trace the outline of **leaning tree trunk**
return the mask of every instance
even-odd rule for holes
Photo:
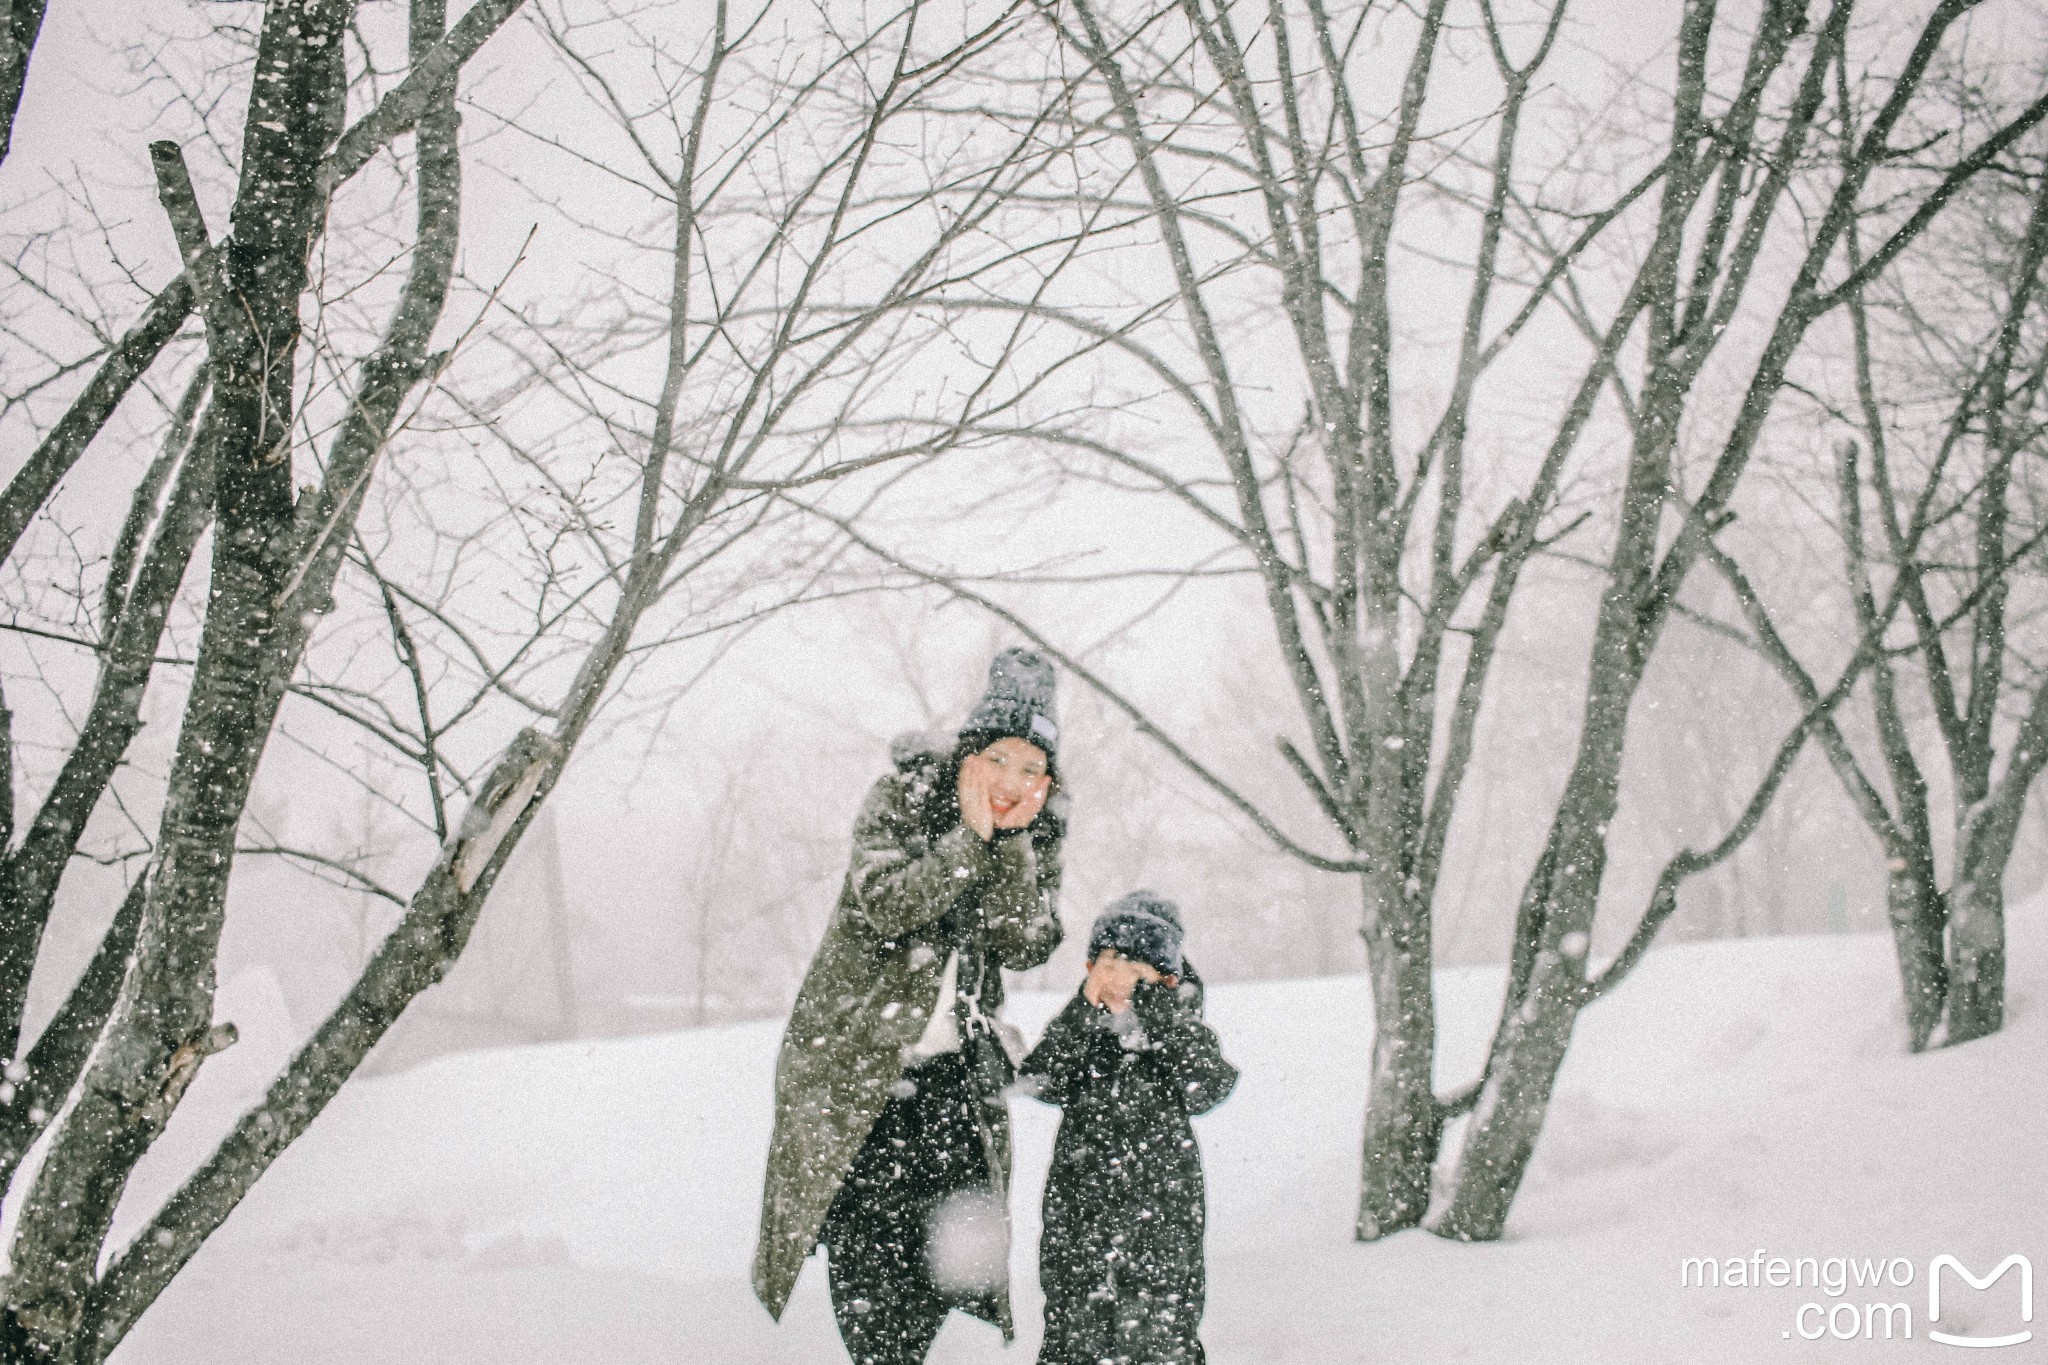
[[[217,524],[209,604],[171,773],[134,958],[99,1048],[22,1202],[7,1292],[6,1356],[13,1361],[75,1361],[88,1291],[106,1233],[130,1171],[157,1138],[203,1059],[231,1039],[212,1028],[213,965],[241,813],[289,676],[300,631],[288,615],[294,502],[289,458],[300,301],[325,200],[319,185],[322,155],[339,134],[345,87],[342,41],[354,8],[353,0],[305,0],[268,7],[259,43],[231,241],[218,261],[174,143],[153,145],[160,186],[205,315],[214,396],[197,439],[216,476]]]
[[[1597,617],[1577,754],[1538,861],[1518,905],[1513,961],[1493,1044],[1445,1207],[1432,1230],[1458,1240],[1490,1240],[1500,1236],[1540,1131],[1556,1074],[1587,996],[1585,969],[1607,852],[1607,833],[1618,805],[1622,762],[1631,707],[1663,620],[1657,534],[1675,441],[1692,375],[1680,362],[1653,373],[1640,409],[1605,593]],[[1644,268],[1645,279],[1676,281],[1677,244],[1694,192],[1674,183],[1661,210],[1660,238]],[[1672,331],[1668,305],[1653,307],[1652,340]]]
[[[1451,1182],[1447,1204],[1431,1226],[1439,1235],[1467,1241],[1498,1239],[1533,1152],[1557,1075],[1571,1041],[1578,1012],[1589,1001],[1585,970],[1595,910],[1606,857],[1605,833],[1618,802],[1621,741],[1635,678],[1611,678],[1607,687],[1595,689],[1581,758],[1570,777],[1542,857],[1522,898],[1517,920],[1515,958],[1480,1091]]]
[[[20,1027],[30,979],[61,878],[76,853],[88,823],[142,725],[142,702],[157,657],[171,604],[179,592],[199,538],[211,520],[214,497],[212,470],[204,449],[189,449],[189,423],[168,444],[159,464],[181,463],[138,571],[108,594],[108,618],[94,693],[74,745],[20,845],[0,858],[0,1052],[10,1059],[18,1055]],[[131,509],[132,541],[139,544],[158,489],[146,480]],[[191,385],[186,411],[194,413],[205,385],[203,372]],[[13,1167],[0,1155],[0,1189]],[[110,588],[122,564],[118,551]]]
[[[407,905],[407,910],[350,990],[267,1090],[263,1101],[244,1115],[217,1149],[186,1181],[92,1288],[76,1338],[76,1365],[99,1365],[284,1150],[303,1134],[414,998],[444,977],[459,958],[499,875],[562,771],[568,748],[551,737],[528,728],[514,738],[480,786],[480,795]]]

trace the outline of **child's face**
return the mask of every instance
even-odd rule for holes
[[[1083,987],[1083,995],[1092,1003],[1119,1014],[1130,1007],[1132,990],[1139,981],[1174,984],[1174,978],[1166,977],[1148,963],[1123,957],[1113,949],[1106,948],[1090,963]]]

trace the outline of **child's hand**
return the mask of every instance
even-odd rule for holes
[[[1161,974],[1148,963],[1122,957],[1113,949],[1105,949],[1090,963],[1083,990],[1084,997],[1092,1004],[1108,1009],[1112,1013],[1121,1013],[1131,1008],[1131,993],[1139,981],[1157,983],[1162,980]]]

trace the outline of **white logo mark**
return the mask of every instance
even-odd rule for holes
[[[2032,1321],[2032,1267],[2027,1257],[2016,1253],[2005,1259],[1988,1275],[1980,1279],[1974,1275],[1953,1256],[1945,1254],[1934,1257],[1929,1270],[1929,1321],[1934,1322],[1940,1319],[1940,1272],[1944,1266],[1951,1268],[1974,1289],[1986,1290],[2014,1266],[2019,1267],[2021,1292],[2021,1321]],[[2026,1330],[1999,1337],[1959,1336],[1929,1328],[1929,1339],[1945,1344],[1964,1347],[1989,1348],[2021,1344],[2031,1339],[2031,1330]]]

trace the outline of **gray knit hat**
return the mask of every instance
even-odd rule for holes
[[[986,691],[960,729],[961,736],[986,737],[988,742],[1011,736],[1034,744],[1051,757],[1056,755],[1059,731],[1053,715],[1056,679],[1051,663],[1034,650],[1014,646],[999,653],[990,664]]]
[[[1090,934],[1087,955],[1091,962],[1106,948],[1116,950],[1120,957],[1146,962],[1164,975],[1178,976],[1182,973],[1184,928],[1177,905],[1152,890],[1140,889],[1128,893],[1110,904],[1096,920]]]

